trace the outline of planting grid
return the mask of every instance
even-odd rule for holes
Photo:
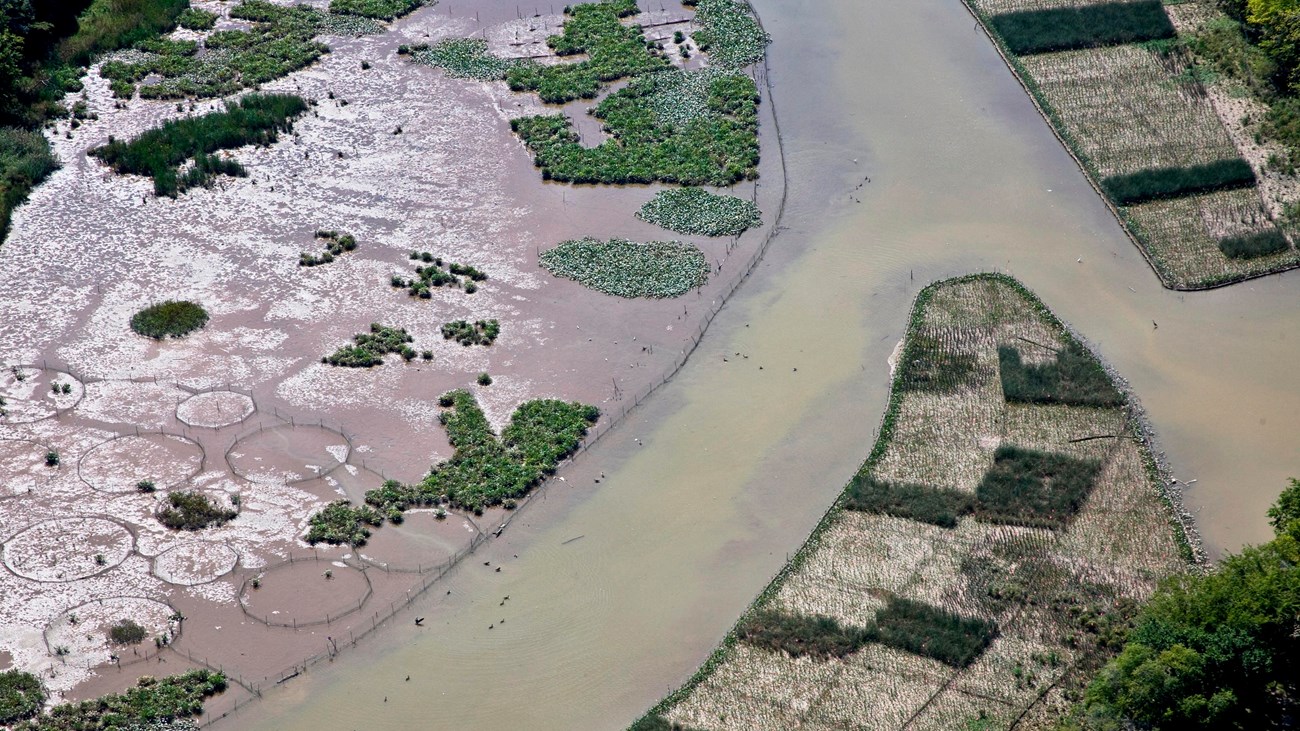
[[[1064,346],[1067,337],[1017,292],[1000,281],[971,280],[941,285],[908,335],[938,335],[944,346],[978,357],[971,385],[946,393],[906,391],[893,395],[899,407],[894,434],[871,476],[971,490],[1001,443],[1102,461],[1104,467],[1082,510],[1063,531],[983,523],[967,516],[953,530],[901,518],[839,509],[759,606],[807,615],[827,615],[849,625],[866,626],[891,595],[917,600],[964,615],[996,620],[1001,634],[969,667],[957,670],[938,661],[874,644],[842,659],[796,658],[737,642],[723,652],[720,664],[665,714],[672,721],[700,729],[960,728],[983,714],[994,728],[1006,728],[1024,714],[1016,728],[1050,728],[1079,677],[1097,660],[1101,651],[1070,636],[1084,634],[1063,612],[1047,608],[1052,597],[1093,595],[1103,611],[1122,599],[1140,600],[1150,595],[1159,579],[1184,567],[1170,524],[1170,510],[1150,477],[1125,409],[1006,404],[996,374],[998,345],[1015,345],[1031,360],[1034,341],[1045,346]],[[1010,581],[1044,602],[1030,605],[1004,592]],[[1070,442],[1099,434],[1122,437]]]
[[[1101,178],[1155,168],[1188,166],[1241,157],[1249,161],[1258,182],[1258,188],[1212,193],[1121,208],[1119,213],[1166,286],[1185,289],[1219,285],[1300,265],[1294,227],[1284,219],[1284,208],[1300,201],[1300,177],[1268,169],[1269,156],[1284,151],[1275,143],[1257,139],[1256,129],[1266,110],[1232,90],[1227,80],[1212,81],[1207,85],[1183,76],[1194,60],[1180,49],[1166,56],[1141,45],[1125,45],[1019,56],[1015,63],[1060,125],[1092,177]],[[1277,226],[1288,236],[1292,249],[1278,254],[1247,260],[1230,259],[1219,250],[1218,241],[1225,235],[1265,231]],[[1101,4],[1076,0],[968,0],[969,4],[985,15]],[[1166,6],[1166,11],[1180,36],[1191,34],[1222,12],[1207,2],[1188,2]]]

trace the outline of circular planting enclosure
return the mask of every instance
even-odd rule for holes
[[[313,425],[286,425],[258,431],[242,438],[233,445],[226,458],[233,473],[253,482],[278,484],[299,482],[326,474],[346,460],[350,451],[348,440],[339,432]]]
[[[255,405],[250,396],[230,391],[213,391],[195,395],[181,402],[176,408],[176,418],[187,425],[198,427],[218,428],[239,423],[254,413]]]
[[[115,494],[134,492],[139,481],[151,480],[159,490],[177,486],[200,472],[203,461],[203,450],[198,444],[183,437],[164,434],[144,434],[120,437],[104,442],[85,454],[78,463],[78,474],[85,483],[98,491]]]
[[[48,448],[36,442],[22,439],[0,439],[0,499],[28,492],[46,484],[55,474],[56,469],[45,464],[45,456]]]
[[[450,512],[444,519],[438,519],[433,510],[412,510],[405,513],[403,523],[399,525],[388,524],[373,533],[365,545],[356,551],[363,560],[380,567],[395,570],[425,571],[445,563],[457,553],[469,547],[480,531],[466,518]]]
[[[116,654],[126,663],[137,653],[143,655],[148,651],[156,649],[154,638],[166,635],[170,641],[177,631],[177,623],[170,620],[175,610],[166,603],[148,598],[118,596],[87,602],[68,609],[51,621],[44,631],[45,643],[52,654],[66,651],[65,661],[81,663],[88,662],[97,663],[109,661],[109,654]],[[110,629],[121,620],[129,620],[145,628],[145,637],[140,643],[120,645],[111,641]]]
[[[63,371],[23,366],[11,366],[0,369],[0,396],[4,401],[0,424],[16,424],[29,423],[48,418],[73,407],[81,400],[85,392],[85,388],[81,381]],[[64,393],[65,386],[69,392]]]
[[[3,563],[13,573],[24,578],[44,582],[68,582],[89,577],[113,568],[126,559],[134,548],[134,536],[127,528],[109,519],[94,517],[76,517],[49,520],[30,526],[10,538],[3,546]]]
[[[258,588],[253,588],[253,579],[245,583],[240,601],[247,614],[268,624],[293,626],[326,622],[357,610],[371,592],[370,582],[363,571],[337,562],[308,559],[279,565],[266,570],[257,576]]]
[[[205,541],[191,541],[168,548],[156,556],[153,561],[153,574],[167,583],[183,586],[193,586],[212,582],[231,572],[239,562],[239,553],[224,543]]]
[[[189,397],[190,393],[172,384],[164,382],[119,380],[106,380],[87,384],[84,398],[77,406],[76,412],[78,416],[110,423],[127,425],[132,428],[162,430],[171,426],[178,403]]]

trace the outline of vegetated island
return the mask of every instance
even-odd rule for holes
[[[194,670],[160,679],[148,676],[140,678],[134,686],[119,694],[113,694],[90,700],[57,705],[42,714],[43,695],[38,678],[29,674],[15,671],[0,674],[0,724],[9,724],[11,731],[77,731],[83,729],[130,729],[163,728],[181,731],[197,728],[190,719],[201,714],[205,700],[224,691],[228,682],[222,673],[205,670]]]
[[[1059,136],[1103,195],[1114,205],[1118,218],[1168,288],[1203,289],[1300,266],[1296,243],[1300,228],[1300,182],[1294,162],[1300,153],[1299,110],[1291,81],[1300,62],[1277,42],[1289,32],[1280,13],[1267,13],[1264,0],[1229,0],[1218,4],[1245,24],[1226,18],[1211,0],[1165,5],[1157,0],[1065,4],[1052,0],[963,0],[991,35],[1009,64]]]
[[[1003,275],[973,275],[932,284],[920,292],[894,372],[890,402],[871,455],[801,549],[757,599],[698,673],[633,726],[634,730],[841,727],[887,729],[1046,728],[1065,715],[1101,666],[1121,649],[1139,608],[1164,578],[1188,569],[1196,555],[1161,478],[1136,409],[1091,353],[1027,289]]]

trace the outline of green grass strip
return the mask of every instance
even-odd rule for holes
[[[1124,404],[1123,395],[1114,387],[1109,376],[1098,361],[1081,346],[1072,344],[1059,349],[1055,362],[1038,365],[1023,364],[1020,352],[1015,346],[999,346],[999,360],[1001,380],[1005,401],[1012,403],[1075,405],[1079,406],[1112,407]]]
[[[1256,185],[1254,171],[1246,160],[1238,158],[1193,166],[1149,169],[1129,174],[1108,176],[1101,181],[1102,188],[1117,205],[1130,205],[1155,200],[1181,197],[1198,193],[1249,187]]]
[[[1261,257],[1282,252],[1289,249],[1290,245],[1285,235],[1277,227],[1261,232],[1223,238],[1219,243],[1219,247],[1224,254],[1230,258],[1239,259],[1248,259]]]
[[[973,495],[961,491],[907,483],[888,483],[860,473],[853,478],[848,488],[844,503],[844,509],[888,515],[920,521],[947,528],[955,528],[960,517],[975,510],[975,499]]]
[[[993,464],[976,490],[977,507],[975,516],[983,521],[1044,528],[1063,528],[1080,509],[1091,491],[1101,470],[1100,464],[1094,461],[1077,459],[1069,456],[1005,445],[995,451]]]
[[[1121,2],[1098,5],[1019,11],[991,16],[991,22],[1012,52],[1019,55],[1121,44],[1174,37],[1176,32],[1159,0],[1145,0],[1141,2]]]

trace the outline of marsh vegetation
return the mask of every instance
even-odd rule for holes
[[[415,339],[404,329],[372,323],[369,332],[355,335],[352,344],[343,346],[330,355],[322,358],[322,362],[334,366],[367,368],[383,364],[385,354],[398,353],[408,362],[416,357],[416,352],[410,345]]]
[[[182,337],[206,326],[209,316],[206,310],[196,303],[182,300],[168,300],[163,302],[151,305],[139,311],[131,317],[130,328],[138,334],[158,340]]]
[[[593,238],[565,241],[542,254],[540,262],[552,274],[574,280],[591,289],[626,298],[660,298],[677,297],[703,285],[707,281],[709,266],[702,251],[694,245],[680,242],[634,242],[623,239],[598,240]]]

